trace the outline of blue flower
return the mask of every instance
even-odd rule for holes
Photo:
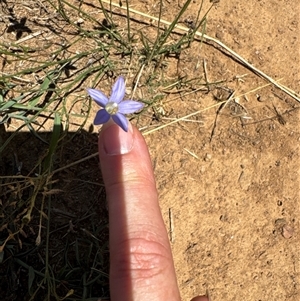
[[[93,123],[96,125],[103,124],[109,121],[110,117],[112,117],[113,121],[121,127],[124,131],[128,132],[128,121],[124,114],[128,114],[133,113],[143,108],[144,104],[143,103],[131,100],[123,100],[125,93],[125,82],[123,77],[119,76],[112,88],[111,94],[109,98],[99,90],[89,88],[87,91],[89,95],[93,98],[98,105],[102,107],[97,113]]]

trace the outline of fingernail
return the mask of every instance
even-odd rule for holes
[[[128,132],[126,132],[122,129],[116,124],[113,123],[104,129],[102,133],[103,144],[105,152],[109,155],[120,155],[129,153],[133,147],[133,130],[131,125],[129,122],[128,128]]]

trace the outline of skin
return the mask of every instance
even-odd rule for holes
[[[143,137],[137,129],[129,124],[129,128],[127,133],[111,121],[102,127],[99,137],[99,154],[102,173],[106,189],[109,212],[110,277],[111,301],[131,301],[135,300],[142,301],[181,301],[179,293],[170,245],[167,233],[160,210],[157,191],[151,162],[147,146]],[[207,297],[194,297],[192,301],[209,301]]]

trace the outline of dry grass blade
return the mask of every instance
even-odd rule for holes
[[[199,38],[205,42],[212,42],[219,46],[224,52],[224,50],[231,55],[235,59],[256,74],[260,76],[272,84],[279,89],[284,92],[297,101],[300,102],[300,96],[298,96],[296,92],[282,85],[259,69],[255,67],[237,53],[220,41],[201,32],[195,32],[195,36]],[[151,16],[142,12],[129,8],[130,12],[141,16],[146,18],[149,20],[153,20],[161,23],[162,24],[170,26],[171,22]],[[180,33],[184,32],[185,33],[189,32],[191,29],[177,24],[175,27],[174,31]],[[102,0],[102,2],[112,5],[121,9],[127,9],[122,7],[118,4],[112,1]]]
[[[177,123],[181,121],[191,121],[187,119],[191,117],[192,117],[216,107],[219,107],[229,102],[227,100],[223,101],[222,101],[210,106],[194,112],[190,114],[175,119],[168,123],[162,125],[150,130],[146,131],[142,133],[144,137],[145,136],[151,134],[159,130],[167,127]],[[96,152],[75,162],[73,162],[65,166],[60,168],[53,171],[52,174],[57,173],[64,170],[83,162],[84,162],[98,156],[99,154],[100,153]],[[247,94],[253,93],[270,85],[271,84],[267,84],[253,89],[245,93],[236,96],[236,98],[239,98]]]

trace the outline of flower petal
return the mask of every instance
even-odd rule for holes
[[[119,113],[115,113],[117,114],[111,116],[115,123],[118,124],[126,133],[128,130],[128,121],[125,116]]]
[[[125,93],[125,82],[123,77],[121,76],[119,76],[112,88],[111,95],[109,100],[112,102],[119,103],[123,100]]]
[[[88,88],[87,91],[89,95],[93,98],[96,103],[102,107],[105,107],[108,101],[108,99],[101,91],[94,89]]]
[[[118,105],[119,107],[119,112],[123,114],[126,114],[133,113],[143,108],[144,106],[144,104],[140,102],[136,101],[128,100],[124,100]]]
[[[110,118],[110,114],[108,114],[108,112],[104,109],[102,109],[98,111],[94,120],[94,124],[97,125],[106,123]]]

